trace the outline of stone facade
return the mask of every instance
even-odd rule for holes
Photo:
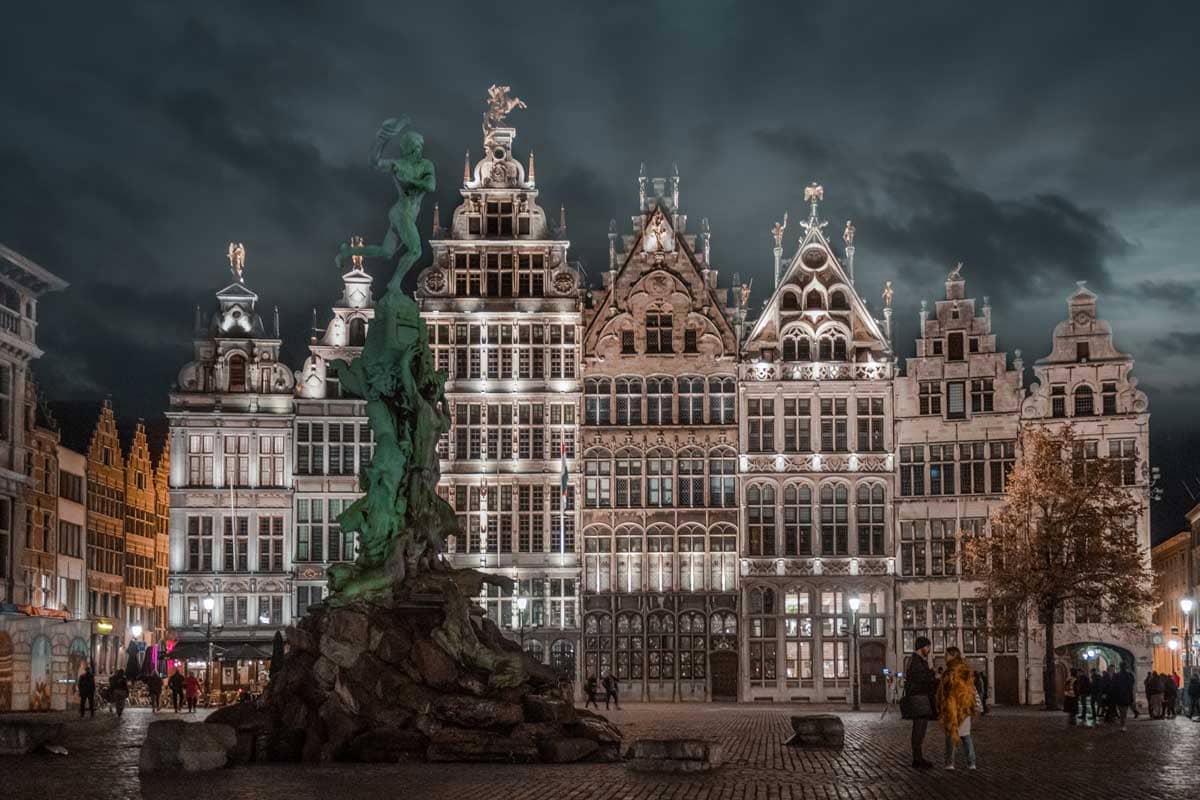
[[[1184,649],[1191,628],[1190,621],[1184,617],[1179,602],[1183,598],[1192,596],[1188,579],[1190,531],[1184,531],[1164,541],[1151,550],[1152,568],[1155,574],[1155,598],[1159,605],[1154,611],[1153,620],[1158,633],[1153,649],[1153,670],[1163,674],[1182,673],[1188,656]],[[1173,639],[1183,645],[1173,651],[1168,643]]]
[[[584,337],[583,518],[584,647],[582,677],[600,679],[611,670],[630,699],[705,700],[715,696],[736,697],[737,584],[735,571],[738,534],[736,384],[738,346],[726,289],[717,287],[717,273],[709,261],[710,239],[705,220],[700,237],[687,231],[687,216],[679,206],[679,175],[667,179],[639,177],[639,207],[619,245],[615,224],[610,229],[610,259],[602,287],[587,312]]]
[[[428,327],[438,369],[447,373],[446,391],[452,427],[442,446],[442,495],[456,511],[463,533],[447,546],[454,565],[503,574],[517,581],[513,593],[502,593],[487,585],[478,600],[506,636],[519,640],[532,657],[573,678],[579,639],[579,577],[577,487],[581,376],[581,295],[585,277],[569,260],[564,210],[555,229],[539,204],[535,163],[530,153],[527,169],[513,151],[516,129],[500,127],[486,132],[482,159],[464,163],[461,200],[445,229],[436,210],[430,245],[433,263],[418,278],[416,298]]]

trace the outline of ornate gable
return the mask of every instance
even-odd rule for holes
[[[665,193],[667,179],[653,178],[654,196],[647,197],[645,175],[639,177],[641,212],[632,218],[632,233],[624,236],[618,253],[615,222],[610,232],[610,259],[603,290],[588,316],[584,337],[584,354],[603,358],[629,352],[631,336],[634,352],[648,355],[702,353],[716,358],[737,356],[737,339],[727,313],[726,290],[716,288],[716,272],[709,264],[709,233],[705,219],[700,252],[696,250],[697,235],[686,233],[686,215],[678,210],[678,176],[673,176],[670,196]],[[648,333],[648,320],[655,323],[649,327],[657,333]],[[664,336],[650,343],[649,336]]]
[[[806,198],[811,204],[810,218],[802,224],[804,234],[765,308],[752,327],[744,347],[747,356],[755,360],[818,361],[838,360],[855,362],[892,360],[893,356],[891,343],[883,328],[873,316],[855,288],[850,273],[837,256],[824,233],[827,223],[818,218],[818,203],[823,197],[823,188],[814,184],[806,189]],[[852,258],[854,227],[848,222],[845,234],[848,256]],[[776,236],[777,254],[781,253],[783,226],[777,225],[773,232]]]

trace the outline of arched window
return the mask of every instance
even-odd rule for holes
[[[675,620],[673,615],[665,611],[651,613],[648,620],[647,648],[648,652],[648,679],[653,680],[673,680],[675,676]]]
[[[821,361],[845,361],[847,358],[847,346],[846,339],[840,335],[826,335],[820,338],[819,347],[819,357]]]
[[[618,529],[616,538],[617,560],[617,584],[615,591],[628,594],[633,594],[642,592],[644,543],[642,529],[632,525],[626,525]]]
[[[706,550],[704,528],[695,524],[681,526],[677,534],[679,557],[679,586],[682,591],[702,591],[704,587],[705,563]]]
[[[799,295],[794,292],[785,291],[781,299],[781,310],[787,311],[798,310],[800,309]]]
[[[817,289],[812,289],[805,295],[805,310],[820,310],[824,308],[824,302],[821,294]]]
[[[647,506],[657,508],[671,507],[673,503],[674,490],[674,458],[670,450],[663,448],[657,448],[650,451],[647,456],[646,466],[647,482]]]
[[[709,530],[709,557],[710,561],[709,590],[727,592],[735,589],[735,583],[738,547],[738,530],[732,525],[724,523],[712,526]]]
[[[688,447],[679,452],[677,463],[678,486],[677,497],[677,505],[681,507],[704,507],[704,455],[700,449]]]
[[[735,485],[737,464],[736,453],[730,448],[715,448],[709,452],[709,494],[708,503],[710,507],[719,507],[732,508],[736,506],[736,498]]]
[[[830,308],[833,310],[848,310],[849,307],[845,293],[840,290],[835,290],[830,297]]]
[[[829,361],[833,359],[833,343],[831,337],[826,336],[821,338],[819,342],[819,360],[824,361]]]
[[[679,617],[678,632],[679,676],[682,680],[693,679],[701,679],[705,678],[707,657],[705,617],[701,612],[683,612]]]
[[[544,646],[542,642],[536,639],[527,639],[524,644],[524,651],[533,658],[537,663],[545,663],[545,655]]]
[[[229,382],[229,392],[244,392],[248,390],[247,381],[246,359],[240,355],[236,354],[230,356],[228,360]]]
[[[638,377],[629,377],[627,378],[618,378],[616,382],[617,425],[642,425],[642,379]]]
[[[609,451],[602,448],[594,448],[585,453],[584,469],[585,475],[585,507],[592,508],[608,508],[612,506],[611,484],[612,459]]]
[[[596,594],[606,593],[612,590],[611,579],[613,544],[612,530],[604,526],[595,525],[586,529],[584,536],[584,578],[586,591]]]
[[[846,338],[839,336],[834,338],[833,347],[833,359],[836,361],[845,361],[848,357]]]
[[[572,680],[575,676],[575,647],[573,642],[567,639],[558,639],[552,643],[550,651],[550,667],[558,674]]]
[[[642,508],[642,458],[640,452],[632,448],[625,448],[617,452],[615,461],[616,503],[617,508]]]
[[[673,528],[665,524],[656,524],[647,529],[647,557],[649,577],[648,584],[650,590],[658,593],[671,592],[674,588],[674,548],[675,540]]]
[[[612,669],[613,628],[611,615],[600,612],[592,612],[584,619],[584,634],[583,641],[586,677],[594,677],[598,680]]]
[[[617,653],[616,676],[619,680],[639,680],[643,678],[642,657],[644,641],[642,617],[637,612],[628,611],[619,613],[617,620],[617,628],[616,645]]]
[[[811,347],[809,338],[801,334],[793,334],[784,339],[783,346],[783,361],[807,361],[811,360]]]
[[[1085,384],[1077,387],[1074,391],[1074,416],[1092,416],[1095,414],[1094,395],[1092,388]]]
[[[810,591],[804,587],[790,587],[786,590],[784,600],[785,676],[789,681],[812,680],[813,674],[812,641],[813,637],[812,597]]]
[[[822,545],[821,554],[826,555],[848,555],[848,488],[843,484],[833,484],[827,483],[821,487],[820,494],[821,535]]]
[[[647,424],[654,425],[673,425],[673,415],[672,411],[674,382],[670,377],[651,378],[646,380],[647,406]]]
[[[360,317],[356,317],[349,322],[349,346],[354,347],[360,347],[365,345],[367,326],[365,320]]]
[[[749,554],[759,556],[775,556],[775,488],[769,484],[753,484],[747,490],[746,504],[748,524],[747,533]]]
[[[784,527],[784,554],[792,556],[804,556],[812,554],[812,488],[805,484],[789,484],[784,491],[784,507],[783,511]]]
[[[682,377],[677,379],[677,383],[679,399],[679,424],[686,425],[704,425],[703,413],[704,409],[704,379],[699,377]]]
[[[708,384],[709,396],[709,416],[708,423],[714,425],[732,425],[735,420],[734,413],[736,390],[734,379],[730,377],[711,377]]]
[[[882,484],[876,483],[858,485],[856,511],[858,538],[858,554],[863,555],[884,555],[884,489]]]
[[[611,401],[612,381],[607,378],[590,378],[585,381],[585,424],[592,425],[606,425],[611,424]]]

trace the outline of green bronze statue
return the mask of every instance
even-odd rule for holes
[[[394,272],[376,308],[361,355],[349,363],[337,359],[330,364],[345,391],[366,400],[366,413],[375,438],[374,457],[360,475],[360,488],[366,493],[342,513],[338,520],[344,532],[358,532],[360,548],[356,562],[329,568],[329,589],[347,598],[400,584],[411,575],[445,568],[440,558],[446,536],[459,530],[452,508],[435,493],[440,474],[437,443],[450,426],[444,387],[446,376],[435,369],[427,328],[414,301],[402,292],[401,282],[423,251],[415,223],[425,194],[435,189],[434,165],[422,155],[423,139],[404,118],[386,120],[380,128],[371,155],[372,166],[391,175],[397,191],[397,200],[388,213],[389,227],[381,245],[341,245],[335,261],[341,270],[352,256],[376,257],[395,262]],[[384,158],[384,150],[399,137],[399,158]]]

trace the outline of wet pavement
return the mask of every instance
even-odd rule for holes
[[[71,754],[0,759],[0,797],[21,800],[104,798],[263,800],[314,798],[361,800],[375,796],[464,800],[496,796],[505,800],[611,798],[615,800],[794,798],[1052,798],[1058,800],[1105,798],[1200,798],[1200,724],[1185,719],[1131,721],[1125,734],[1115,725],[1068,728],[1063,715],[1027,710],[999,710],[975,722],[978,771],[943,772],[941,731],[930,731],[925,753],[939,768],[918,773],[909,768],[909,727],[893,711],[881,720],[879,712],[840,713],[846,724],[846,749],[841,752],[802,751],[781,746],[790,733],[789,715],[819,711],[813,707],[710,705],[636,705],[610,713],[628,737],[708,737],[724,743],[725,767],[711,774],[675,777],[627,773],[623,765],[542,765],[524,766],[457,764],[367,765],[257,765],[197,774],[162,775],[140,780],[137,769],[138,750],[152,716],[147,709],[129,709],[120,721],[109,714],[81,722],[69,716],[65,742]]]

